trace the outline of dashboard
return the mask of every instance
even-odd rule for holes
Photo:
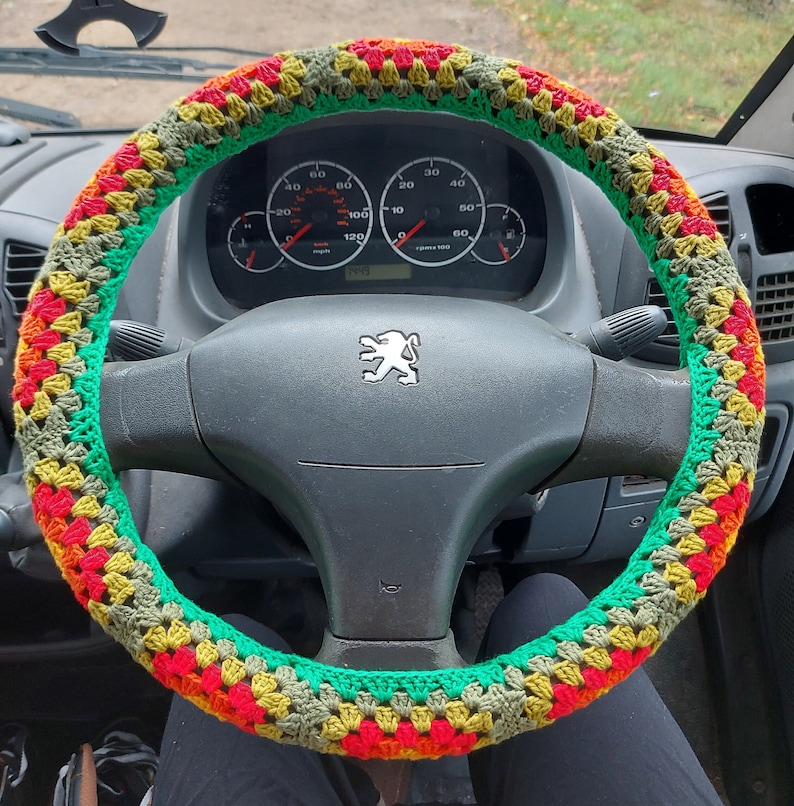
[[[277,299],[316,293],[441,293],[507,301],[524,296],[533,289],[543,268],[547,230],[545,204],[536,173],[516,148],[477,131],[451,132],[430,126],[382,122],[362,128],[350,122],[313,136],[287,137],[254,146],[226,164],[214,181],[207,204],[206,241],[211,274],[225,299],[244,309]]]
[[[648,303],[667,306],[643,256],[615,210],[592,183],[530,143],[522,143],[485,124],[438,113],[351,113],[302,124],[207,171],[165,214],[135,260],[115,316],[153,324],[178,337],[196,340],[242,313],[275,300],[318,294],[431,294],[492,300],[528,311],[571,334],[616,311]],[[794,406],[794,244],[788,222],[794,214],[794,159],[709,144],[666,142],[661,147],[708,205],[755,300],[768,361],[768,422],[751,518],[767,512],[778,493],[794,452],[791,417]],[[0,382],[10,388],[16,325],[29,287],[55,228],[86,179],[122,139],[119,133],[37,136],[28,143],[0,149],[0,253],[2,260]],[[515,563],[559,559],[597,560],[629,555],[638,541],[665,488],[659,479],[620,476],[579,482],[550,490],[540,511],[510,513],[506,539],[485,534],[476,551],[484,558],[500,553],[508,542]],[[182,530],[201,532],[218,483],[195,479],[169,480],[169,487],[187,489],[184,501],[203,502],[181,516],[195,522]],[[202,573],[220,576],[269,574],[261,542],[227,563],[206,559]],[[636,365],[676,369],[678,337],[673,327],[632,361]],[[277,518],[259,511],[257,525],[239,531],[283,537]],[[137,497],[142,522],[161,522],[161,498]],[[161,530],[150,528],[145,538],[165,554],[179,547],[162,544]],[[7,403],[0,412],[10,450],[11,417]],[[273,568],[287,560],[274,548]]]

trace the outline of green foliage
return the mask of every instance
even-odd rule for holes
[[[794,31],[794,2],[779,0],[689,0],[685,3],[671,3],[661,0],[491,0],[506,9],[527,43],[526,63],[544,69],[592,94],[597,100],[615,108],[630,124],[643,127],[680,130],[709,135],[716,135]]]

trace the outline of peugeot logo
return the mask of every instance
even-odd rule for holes
[[[361,336],[358,343],[364,348],[359,355],[359,360],[368,362],[381,361],[373,371],[363,371],[362,378],[364,382],[373,384],[382,382],[392,371],[397,372],[399,384],[406,386],[418,384],[418,371],[416,366],[419,357],[417,349],[421,344],[418,333],[412,333],[407,336],[396,330],[389,330],[377,335],[377,337]]]

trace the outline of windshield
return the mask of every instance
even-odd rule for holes
[[[471,48],[521,60],[584,89],[638,127],[715,136],[794,32],[794,3],[789,0],[691,0],[673,5],[655,0],[460,0],[455,3],[396,4],[391,0],[371,0],[364,15],[352,0],[323,3],[311,0],[264,4],[259,0],[240,0],[228,6],[215,0],[142,0],[137,4],[169,15],[163,31],[141,58],[174,57],[168,69],[177,70],[185,58],[193,61],[181,68],[189,80],[157,80],[125,77],[106,60],[89,57],[71,58],[87,72],[83,75],[60,75],[55,66],[43,66],[42,57],[28,50],[44,47],[33,29],[61,13],[69,3],[64,0],[0,0],[0,109],[5,116],[20,118],[30,129],[80,125],[86,128],[136,128],[157,116],[165,106],[208,77],[272,52],[373,35],[459,42]],[[135,47],[131,32],[117,22],[97,22],[82,30],[78,44],[99,47]]]

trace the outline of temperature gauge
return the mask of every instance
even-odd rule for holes
[[[227,247],[232,258],[238,266],[247,271],[255,273],[262,273],[267,272],[276,267],[284,258],[273,243],[268,230],[265,212],[256,210],[243,213],[230,226],[227,236]]]

